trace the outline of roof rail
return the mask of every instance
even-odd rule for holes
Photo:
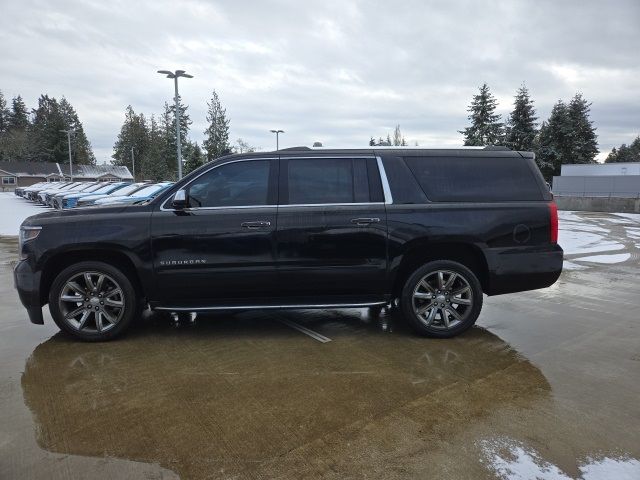
[[[511,151],[511,149],[505,146],[490,145],[484,147],[483,150],[492,151]]]
[[[304,151],[308,151],[312,150],[312,148],[305,146],[297,146],[295,147],[291,147],[280,149],[280,151],[298,151],[302,150]]]

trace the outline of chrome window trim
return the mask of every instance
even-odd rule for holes
[[[258,205],[236,206],[210,207],[191,207],[180,210],[185,212],[207,210],[218,210],[241,209],[248,209],[271,208],[277,209],[278,208],[303,207],[328,207],[343,206],[347,207],[354,206],[380,205],[384,205],[384,202],[363,202],[359,203],[338,203],[316,204],[299,204],[275,205],[277,204],[269,205]],[[167,209],[163,211],[176,211],[173,209]]]
[[[353,155],[300,156],[284,157],[289,160],[304,159],[325,159],[342,158],[346,159],[359,158],[371,158],[376,159],[382,184],[385,202],[364,202],[342,203],[302,204],[283,204],[261,205],[223,206],[217,207],[188,207],[179,211],[216,210],[237,209],[260,208],[285,208],[296,207],[351,206],[379,205],[392,203],[392,198],[385,170],[380,157],[366,154],[362,155],[355,154]],[[229,164],[250,161],[265,160],[267,161],[280,159],[278,157],[253,157],[240,159],[230,161],[216,165],[204,171],[184,185],[180,189],[186,188],[192,183],[203,175],[214,169]],[[177,211],[172,208],[166,208],[166,203],[173,197],[173,193],[160,205],[160,211],[171,212]]]
[[[264,161],[278,160],[280,157],[250,157],[252,158],[247,158],[232,160],[212,166],[212,167],[204,171],[177,190],[186,188],[197,179],[215,169],[230,164],[251,161],[255,161],[266,160]],[[204,209],[218,209],[241,208],[277,207],[277,205],[244,206],[209,207],[196,207],[179,210],[182,211],[188,211]],[[171,208],[165,208],[168,201],[173,197],[173,193],[164,201],[163,201],[160,207],[160,211],[167,211],[174,212],[178,210]]]
[[[314,207],[337,206],[356,206],[379,205],[384,205],[384,202],[356,202],[352,203],[333,203],[311,204],[279,204],[277,208],[301,207]]]
[[[388,180],[384,166],[382,160],[380,156],[376,156],[377,164],[378,164],[379,172],[382,184],[385,201],[384,204],[393,204],[393,200]]]

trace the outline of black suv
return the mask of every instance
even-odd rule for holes
[[[47,303],[58,327],[84,340],[108,340],[123,332],[145,307],[174,312],[202,312],[211,310],[396,306],[419,333],[437,337],[450,337],[465,331],[478,319],[484,296],[548,287],[556,281],[562,271],[563,251],[557,244],[557,209],[531,154],[497,148],[436,150],[390,148],[315,150],[302,147],[277,151],[226,156],[197,169],[155,199],[138,205],[84,208],[44,213],[26,219],[21,228],[20,260],[15,269],[15,284],[32,322],[43,324],[42,306]]]

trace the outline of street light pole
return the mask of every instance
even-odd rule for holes
[[[281,133],[285,133],[284,130],[278,129],[273,129],[269,131],[276,134],[276,150],[279,150],[279,134]]]
[[[178,77],[193,78],[191,74],[186,74],[184,70],[176,70],[173,72],[166,70],[159,70],[156,72],[164,75],[168,78],[174,79],[175,102],[176,120],[176,132],[177,150],[178,172],[178,180],[182,179],[182,160],[181,147],[180,124],[179,96],[178,89]]]
[[[68,142],[69,159],[70,167],[70,179],[72,183],[73,181],[73,169],[72,162],[71,141],[71,134],[75,134],[74,130],[69,129],[67,130],[61,130],[59,131],[67,134]]]
[[[134,183],[135,181],[135,161],[134,152],[134,148],[135,147],[131,146],[131,150],[132,168],[133,172],[132,173]]]

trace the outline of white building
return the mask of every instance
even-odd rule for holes
[[[595,176],[640,175],[640,162],[638,163],[617,163],[595,164],[566,164],[561,166],[561,176]]]
[[[630,163],[588,164],[567,164],[561,166],[561,176],[553,176],[553,194],[559,196],[596,197],[615,197],[640,198],[640,162]]]

